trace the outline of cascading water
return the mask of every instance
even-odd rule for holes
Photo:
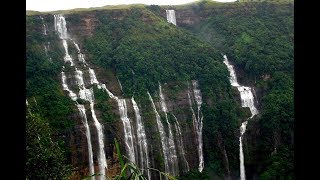
[[[226,55],[224,55],[224,63],[227,67],[230,73],[230,77],[229,79],[232,86],[237,87],[238,91],[240,92],[241,104],[242,107],[249,107],[251,114],[252,114],[250,118],[247,119],[251,119],[254,116],[259,113],[254,104],[254,98],[250,87],[242,86],[239,85],[233,65],[230,64],[228,60]],[[241,180],[245,180],[246,178],[245,174],[244,157],[243,152],[242,137],[246,130],[246,126],[248,122],[249,121],[245,121],[241,124],[240,131],[241,134],[239,140],[240,144],[240,148],[239,152],[240,158],[240,176]]]
[[[78,85],[80,88],[84,88],[83,71],[82,73],[82,71],[77,69],[76,67],[75,70],[76,68],[75,73],[75,75],[76,81]]]
[[[61,39],[67,39],[69,38],[67,32],[66,23],[65,19],[63,15],[59,14],[60,15],[54,15],[55,31],[57,31],[60,38]]]
[[[78,104],[77,106],[81,116],[82,120],[82,122],[85,128],[85,132],[87,140],[88,145],[89,161],[89,175],[93,175],[94,173],[94,171],[93,156],[91,140],[91,136],[90,129],[88,124],[85,110],[84,105],[82,105]]]
[[[43,31],[43,35],[47,36],[47,25],[46,25],[42,16],[40,16],[41,22],[42,20]],[[49,57],[49,60],[51,61],[52,60],[51,57],[50,58],[48,54],[48,53],[50,42],[48,42],[44,44],[44,48],[46,56]]]
[[[66,81],[66,76],[64,72],[63,71],[61,72],[62,78],[62,82],[63,90],[64,90],[68,91],[69,95],[70,98],[74,101],[78,100],[77,99],[77,95],[69,89],[67,84]]]
[[[135,137],[132,128],[131,122],[127,114],[127,108],[126,101],[125,99],[121,99],[114,95],[107,89],[105,84],[100,84],[100,85],[104,91],[105,90],[108,94],[110,98],[116,100],[118,105],[120,116],[120,118],[123,124],[125,138],[126,150],[128,154],[129,158],[129,159],[132,163],[136,163],[136,154]],[[99,83],[96,79],[95,74],[93,70],[89,69],[91,79],[91,83]]]
[[[102,126],[99,122],[96,116],[94,109],[94,101],[91,101],[90,103],[90,107],[93,120],[94,120],[94,124],[97,130],[99,147],[98,159],[99,173],[103,175],[106,175],[107,163],[105,155],[104,146],[104,136]],[[104,176],[100,176],[100,178],[101,180],[105,179]]]
[[[85,67],[87,64],[85,60],[84,55],[85,54],[82,54],[78,44],[72,39],[71,40],[75,46],[78,51],[78,59],[80,63],[81,61],[84,65]]]
[[[96,77],[95,73],[93,69],[89,68],[90,83],[92,84],[96,84],[99,89],[101,89],[101,86]]]
[[[160,116],[156,109],[156,107],[151,96],[149,92],[148,91],[149,100],[150,100],[152,104],[153,110],[156,116],[156,120],[160,136],[162,148],[164,160],[165,168],[165,172],[169,172],[169,170],[170,170],[168,161],[169,157],[169,152],[167,147],[167,143],[166,134],[164,130],[163,125],[160,119]]]
[[[46,35],[47,35],[47,31],[46,24],[45,25],[44,20],[42,16],[40,16],[41,21],[42,19],[43,30],[43,34]]]
[[[65,51],[65,55],[64,60],[66,62],[70,62],[70,65],[73,66],[74,66],[74,64],[73,60],[69,54],[68,49],[68,45],[66,40],[64,38],[62,41]]]
[[[121,119],[124,127],[124,131],[126,148],[127,152],[129,156],[129,160],[133,163],[135,164],[136,162],[135,156],[134,141],[134,135],[132,132],[132,128],[130,120],[127,115],[127,107],[125,99],[121,99],[117,98],[118,105]]]
[[[65,56],[64,58],[65,62],[70,62],[71,66],[74,66],[74,63],[70,55],[69,56],[67,40],[69,39],[69,37],[67,33],[66,22],[64,16],[60,15],[54,15],[55,29],[58,33],[59,36],[62,41],[65,51]]]
[[[104,148],[104,139],[103,128],[102,126],[97,119],[94,109],[94,95],[92,87],[90,90],[85,88],[83,77],[83,73],[80,69],[79,71],[76,67],[75,75],[76,81],[80,89],[79,94],[80,98],[90,102],[90,106],[93,120],[94,120],[94,124],[96,128],[98,133],[97,132],[98,137],[99,147],[98,161],[99,167],[99,173],[105,175],[105,170],[107,169],[107,165],[106,160]],[[104,179],[102,175],[100,178],[100,179]]]
[[[175,10],[166,10],[166,14],[167,20],[168,22],[173,24],[176,25],[176,23]]]
[[[194,98],[196,102],[197,106],[197,116],[195,116],[195,113],[192,107],[191,96],[190,98],[190,93],[188,93],[190,107],[193,114],[193,124],[195,128],[197,136],[198,148],[199,162],[199,166],[198,168],[199,172],[202,172],[204,167],[203,150],[202,132],[203,124],[203,117],[201,112],[202,98],[200,90],[198,88],[198,82],[195,80],[192,81],[193,88],[193,92]]]
[[[184,172],[188,172],[190,170],[188,161],[186,160],[185,156],[185,152],[183,143],[181,130],[180,125],[175,115],[173,114],[172,114],[175,119],[175,123],[176,137],[178,138],[177,142],[178,140],[178,145],[179,151],[181,155],[185,165],[184,170]]]
[[[79,96],[80,98],[90,102],[93,101],[93,90],[92,88],[90,89],[85,88],[85,86],[83,78],[83,72],[80,70],[76,68],[75,72],[75,76],[77,84],[80,90],[79,91]]]
[[[117,76],[117,80],[121,90],[123,93],[123,89],[120,81]]]
[[[104,141],[103,126],[99,122],[96,116],[94,108],[94,97],[93,88],[87,89],[85,88],[85,84],[83,78],[83,72],[76,68],[75,73],[76,82],[79,87],[79,96],[80,98],[90,102],[90,108],[93,121],[97,131],[98,147],[99,147],[98,152],[97,158],[98,162],[99,170],[98,174],[102,174],[98,178],[103,180],[106,178],[102,175],[106,175],[107,163],[104,148]],[[70,62],[72,67],[74,65],[72,59],[68,52],[68,47],[67,40],[70,40],[67,33],[66,23],[65,18],[61,15],[54,15],[54,25],[55,29],[58,33],[59,36],[62,41],[65,51],[65,59],[64,57],[65,62]],[[84,106],[77,103],[77,106],[82,116],[83,122],[87,130],[86,134],[88,142],[89,156],[89,173],[92,174],[94,173],[93,164],[93,160],[92,149],[90,153],[90,150],[92,148],[91,141],[89,141],[90,134],[88,134],[89,128],[86,121],[86,117],[85,110]],[[66,83],[66,77],[64,72],[62,70],[62,77],[63,89],[68,91],[70,96],[72,100],[76,101],[77,95],[72,92],[68,87]],[[79,53],[80,51],[79,46],[74,43]],[[85,62],[84,60],[83,58],[83,62]],[[91,74],[90,79],[91,81]],[[81,62],[80,58],[79,59]]]
[[[172,175],[177,175],[178,173],[178,161],[176,152],[176,148],[174,142],[173,136],[172,134],[171,125],[169,122],[167,112],[168,112],[164,97],[163,93],[162,92],[161,84],[159,82],[159,89],[160,103],[162,111],[164,112],[166,121],[168,126],[169,134],[168,142],[169,148],[169,159],[171,167],[171,171]]]
[[[145,169],[149,167],[149,158],[147,142],[145,130],[144,126],[141,119],[139,108],[133,97],[132,98],[131,100],[132,102],[135,114],[136,119],[137,135],[137,140],[139,148],[139,155],[140,159],[139,164],[140,162],[140,168],[145,172],[147,172],[147,176],[149,180],[151,177],[149,168],[148,170]]]

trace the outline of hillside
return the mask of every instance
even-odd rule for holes
[[[64,164],[49,164],[45,158],[34,158],[33,148],[29,149],[30,157],[26,166],[30,169],[29,178],[40,178],[52,169],[43,168],[43,175],[32,171],[36,166],[28,166],[28,164],[45,164],[54,167],[53,174],[59,173],[59,166],[67,169],[62,176],[67,176],[72,179],[78,179],[88,176],[93,172],[105,172],[107,176],[114,177],[120,173],[121,167],[114,143],[114,137],[118,140],[126,162],[135,162],[138,167],[151,167],[183,179],[239,178],[239,140],[241,123],[251,116],[249,108],[242,108],[240,94],[229,82],[229,72],[222,55],[227,54],[229,59],[235,66],[239,82],[254,89],[260,113],[248,122],[247,131],[244,136],[244,160],[248,179],[278,177],[293,178],[293,8],[293,4],[268,2],[236,3],[220,3],[201,1],[194,4],[169,7],[175,10],[177,27],[166,21],[166,6],[148,6],[140,5],[121,7],[107,7],[94,9],[65,11],[43,13],[27,12],[26,21],[26,30],[27,110],[36,117],[39,126],[47,121],[49,128],[44,132],[38,132],[38,137],[32,135],[32,127],[27,135],[29,147],[34,147],[50,134],[55,144],[47,147],[60,146],[56,157],[49,153],[46,157],[59,158]],[[143,170],[144,176],[155,180],[159,176],[158,172]],[[105,158],[106,167],[102,167],[103,160],[102,153]],[[33,123],[32,118],[27,118],[27,123]],[[78,97],[73,100],[71,91]],[[201,161],[202,155],[204,159],[204,169]]]

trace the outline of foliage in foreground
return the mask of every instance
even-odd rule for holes
[[[66,165],[66,161],[63,150],[59,148],[58,143],[52,141],[51,136],[52,132],[47,121],[38,114],[32,113],[29,111],[26,116],[26,170],[26,179],[67,179],[71,174],[71,166]]]

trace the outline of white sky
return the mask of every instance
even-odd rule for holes
[[[183,4],[195,1],[196,0],[26,0],[26,10],[45,11],[63,10],[67,9],[82,8],[99,7],[107,5],[128,4],[144,4],[151,5],[149,4],[161,5],[174,5]],[[214,1],[225,2],[232,2],[237,0],[216,0]]]

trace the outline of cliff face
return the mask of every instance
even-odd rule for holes
[[[258,9],[251,4],[238,4],[207,6],[204,2],[186,7],[174,7],[177,27],[166,22],[166,11],[158,6],[158,11],[150,11],[149,7],[125,9],[99,10],[73,13],[64,15],[66,22],[68,51],[74,62],[74,67],[64,61],[66,48],[55,30],[53,14],[31,17],[32,21],[28,26],[36,38],[32,39],[27,35],[30,50],[28,56],[37,68],[29,67],[28,77],[35,78],[30,82],[35,87],[30,95],[43,102],[43,96],[54,103],[44,105],[45,110],[51,105],[62,110],[52,112],[51,116],[61,113],[59,118],[53,120],[71,120],[74,124],[72,128],[56,134],[60,139],[64,139],[69,150],[68,158],[74,169],[74,173],[71,179],[79,179],[89,175],[89,153],[86,132],[86,127],[74,101],[70,101],[73,112],[70,117],[63,116],[67,108],[62,102],[68,102],[63,98],[68,98],[68,90],[62,90],[61,71],[66,73],[66,83],[73,92],[78,93],[80,89],[76,70],[80,70],[83,74],[84,88],[93,89],[95,100],[93,115],[89,101],[78,98],[78,103],[84,105],[91,136],[94,172],[100,172],[98,155],[101,151],[94,115],[103,126],[104,148],[107,164],[107,173],[111,178],[120,173],[120,165],[114,145],[114,137],[118,140],[122,154],[127,162],[134,156],[137,166],[142,168],[144,156],[140,154],[142,133],[136,117],[136,110],[131,98],[135,99],[145,131],[145,136],[149,161],[147,166],[183,176],[187,171],[198,172],[200,161],[198,146],[201,141],[198,136],[200,126],[196,123],[197,104],[191,81],[198,80],[200,92],[203,96],[201,111],[203,115],[203,147],[205,170],[197,175],[207,174],[212,178],[222,177],[236,180],[239,176],[239,125],[251,115],[249,109],[240,107],[241,101],[239,91],[229,85],[228,72],[222,61],[221,53],[231,54],[234,48],[246,46],[242,43],[228,50],[223,49],[232,41],[241,42],[249,36],[240,32],[246,25],[233,29],[234,22],[230,23],[232,27],[222,27],[230,15],[250,17],[242,21],[251,23],[251,17]],[[260,146],[256,145],[260,140],[262,130],[259,123],[248,123],[249,130],[243,139],[244,154],[248,177],[256,178],[259,166],[257,162]],[[240,84],[255,87],[254,76],[249,78],[246,74],[250,67],[240,67],[235,61],[236,72]],[[254,89],[253,94],[259,106],[263,96],[267,94],[267,84]],[[201,30],[195,32],[205,36],[210,45],[185,32],[182,28]],[[106,89],[100,89],[93,83],[89,68],[94,71],[100,85],[104,84]],[[161,102],[159,84],[161,84],[167,110],[166,113]],[[47,89],[55,89],[60,99],[48,95]],[[52,79],[45,88],[38,87],[47,77]],[[277,147],[282,137],[274,132],[274,143]],[[268,73],[261,78],[267,83],[274,77]],[[161,137],[159,123],[162,123],[166,138]],[[152,170],[151,175],[152,179],[159,179],[159,174]],[[156,113],[148,96],[149,91],[155,105]],[[87,64],[80,61],[82,54]],[[217,24],[223,28],[211,28]],[[216,51],[216,47],[222,48],[221,52]],[[235,34],[231,40],[226,37]],[[238,58],[231,55],[232,61]],[[214,18],[213,24],[207,23]],[[169,153],[165,152],[164,143]],[[46,34],[42,31],[46,26]],[[48,86],[57,82],[56,86]],[[220,31],[229,30],[224,34]],[[51,70],[46,73],[46,68]],[[257,81],[261,80],[257,75]]]
[[[163,92],[168,109],[168,114],[172,128],[172,132],[178,158],[178,168],[181,175],[187,172],[186,165],[191,169],[197,169],[199,164],[196,135],[188,98],[188,92],[192,92],[191,86],[186,86],[187,82],[183,82],[173,81],[163,85]],[[105,84],[108,89],[116,96],[121,98],[123,93],[115,71],[111,69],[105,69],[91,62],[90,55],[87,55],[83,42],[94,34],[99,24],[104,23],[97,19],[94,12],[65,15],[67,24],[68,34],[79,46],[85,57],[87,64],[95,71],[98,81]],[[105,102],[111,107],[110,113],[115,117],[116,122],[107,122],[103,120],[103,112],[96,108],[96,116],[103,126],[105,154],[106,155],[108,168],[107,173],[110,178],[120,174],[120,166],[114,144],[114,137],[118,140],[123,155],[128,157],[124,133],[124,126],[120,119],[120,114],[117,102],[110,98]],[[71,152],[69,157],[74,169],[74,173],[71,179],[79,179],[89,175],[89,167],[88,144],[85,132],[85,128],[80,116],[77,112],[72,119],[75,121],[75,127],[70,130],[64,132],[67,147]],[[164,171],[162,148],[158,130],[156,124],[155,115],[151,107],[151,103],[136,99],[137,103],[140,108],[142,120],[145,126],[150,161],[150,167]],[[91,139],[95,172],[99,171],[97,156],[98,152],[98,148],[97,129],[95,128],[89,104],[85,104],[86,114],[91,133]],[[66,69],[66,82],[71,90],[76,93],[79,89],[73,71]],[[130,98],[126,98],[128,117],[132,123],[132,127],[135,133],[138,128],[136,125],[135,113]],[[162,112],[159,100],[159,90],[156,94],[152,94],[157,109],[160,115],[166,133],[169,134],[168,125],[166,122],[164,112]],[[47,32],[50,36],[55,37],[55,32],[53,24],[53,15],[49,14],[43,16],[44,20],[48,27]],[[180,142],[180,137],[174,122],[173,115],[176,116],[181,129],[181,137],[185,153],[185,160],[177,146]],[[109,14],[113,19],[121,21],[127,16],[127,10],[115,10]],[[76,61],[77,53],[76,49],[70,42],[68,43],[70,56],[74,58],[75,66],[82,64]],[[86,88],[91,88],[89,73],[83,68],[77,67],[83,71],[84,84]],[[50,43],[60,44],[57,50],[53,48],[49,51],[63,51],[62,43],[56,38],[52,38]],[[140,17],[143,22],[152,23],[152,19],[147,15],[143,15]],[[156,172],[151,172],[152,178],[156,178],[160,175]],[[37,29],[41,32],[41,27]],[[65,94],[67,97],[67,90]]]

